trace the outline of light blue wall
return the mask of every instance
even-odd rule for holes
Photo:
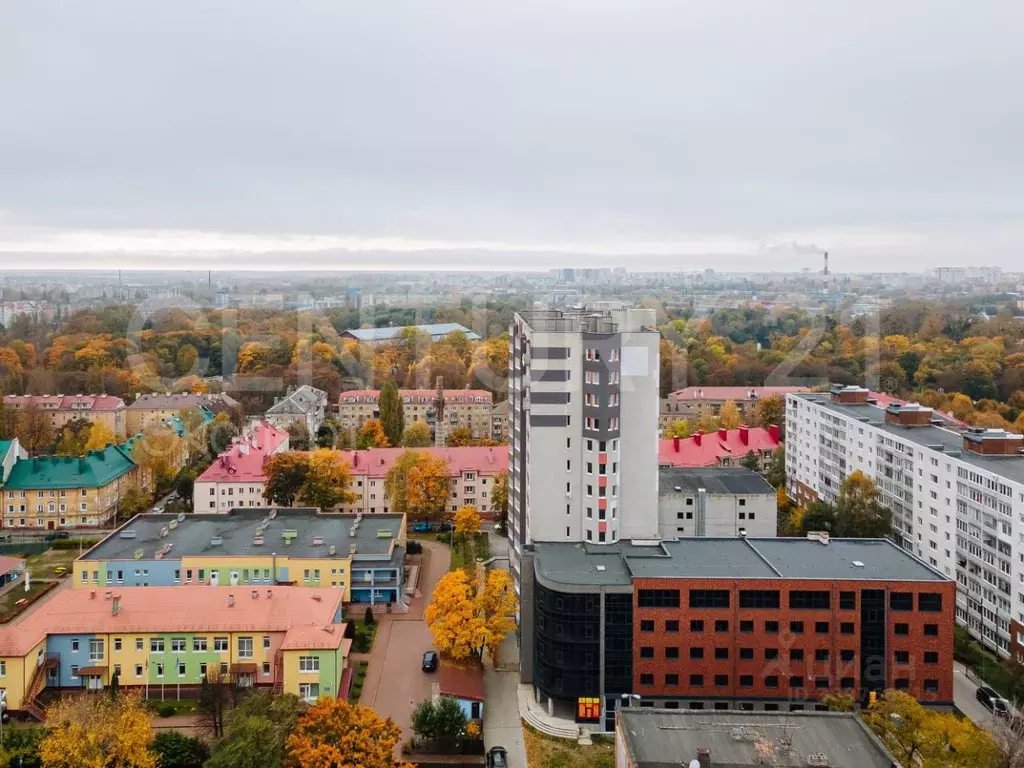
[[[81,686],[85,682],[80,678],[71,678],[71,666],[82,667],[101,665],[106,665],[109,660],[110,648],[104,646],[104,660],[100,662],[90,662],[89,651],[89,640],[97,636],[92,634],[63,635],[51,634],[47,637],[46,650],[47,654],[60,654],[59,685],[65,687]],[[78,640],[78,652],[72,652],[72,640]]]
[[[464,713],[468,719],[473,719],[472,709],[473,701],[454,697],[450,697],[455,699],[459,704]],[[483,719],[484,713],[484,702],[476,702],[479,706],[479,713],[476,719]]]
[[[179,571],[179,579],[182,575],[181,560],[131,560],[129,561],[112,561],[108,563],[107,570],[111,580],[106,583],[113,586],[175,586],[182,582],[174,580],[175,572]],[[117,582],[117,573],[120,569],[124,577],[122,583]]]

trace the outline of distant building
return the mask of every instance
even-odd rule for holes
[[[457,427],[468,427],[476,438],[491,438],[493,429],[491,419],[492,411],[492,394],[486,390],[446,389],[443,393],[447,431]],[[352,432],[357,431],[367,419],[380,419],[379,401],[380,390],[353,390],[340,393],[338,404],[338,416],[341,427]],[[433,429],[436,420],[435,407],[437,391],[424,389],[401,389],[398,394],[403,403],[404,421],[406,427],[418,421],[426,421]]]
[[[686,438],[667,438],[659,440],[658,463],[660,467],[685,467],[740,466],[741,461],[752,451],[758,459],[761,469],[766,469],[770,464],[773,452],[782,444],[779,427],[773,425],[767,429],[759,427],[742,427],[732,430],[721,429],[707,433],[697,432]]]
[[[32,406],[37,408],[48,416],[55,432],[74,419],[83,418],[92,422],[100,422],[106,425],[116,438],[123,439],[127,433],[127,406],[121,398],[111,395],[61,395],[4,395],[4,406],[13,410],[19,410]]]
[[[770,397],[777,397],[783,401],[788,393],[810,391],[805,387],[788,386],[768,387],[737,387],[731,386],[713,387],[694,386],[672,392],[660,402],[660,426],[664,431],[676,420],[690,421],[694,425],[704,409],[709,407],[712,413],[717,417],[723,404],[728,401],[734,401],[742,417],[749,422],[753,422],[757,406],[760,400]]]
[[[777,535],[777,502],[776,491],[761,475],[741,467],[683,468],[670,467],[659,470],[659,534],[664,538],[745,536],[760,537],[772,537]]]
[[[663,768],[696,764],[702,768],[743,768],[770,765],[800,766],[826,768],[892,768],[899,765],[898,761],[856,713],[722,711],[717,708],[713,711],[629,708],[620,712],[615,728],[616,756],[615,768]]]
[[[10,440],[0,441],[0,485],[6,482],[16,462],[20,459],[24,459],[28,458],[28,454],[21,446],[19,441],[16,437]]]
[[[509,403],[507,399],[494,405],[491,410],[491,438],[496,442],[503,444],[508,443],[509,427]]]
[[[203,407],[215,415],[224,412],[235,414],[240,412],[240,403],[226,394],[198,394],[184,393],[176,394],[168,393],[160,394],[140,394],[127,408],[127,426],[128,434],[138,434],[152,424],[161,424],[174,417],[179,415],[180,411]]]
[[[264,470],[267,459],[272,455],[289,449],[289,433],[267,422],[261,422],[221,453],[194,482],[193,509],[197,512],[220,512],[225,513],[234,508],[259,508],[273,506],[265,501],[263,494],[266,478]]]
[[[371,346],[386,346],[396,343],[406,328],[398,326],[393,327],[360,329],[353,329],[342,332],[341,337],[352,339]],[[474,332],[458,323],[441,323],[412,326],[418,330],[429,335],[432,341],[439,341],[452,332],[463,332],[469,340],[478,341],[482,338]]]
[[[267,410],[264,420],[282,429],[287,429],[290,424],[298,422],[304,425],[311,439],[315,438],[317,432],[325,420],[327,404],[327,393],[308,385],[302,385],[294,389],[290,388],[285,396],[276,398],[273,406]]]

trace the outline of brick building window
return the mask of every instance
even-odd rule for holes
[[[804,651],[801,649],[790,649],[789,654],[789,659],[792,661],[804,661]]]
[[[853,662],[855,659],[855,651],[852,649],[843,649],[840,653],[840,658],[842,662]]]
[[[728,687],[729,683],[728,675],[724,674],[715,675],[715,687]]]
[[[924,664],[938,664],[939,660],[939,656],[938,652],[930,651],[926,651],[924,654]]]
[[[776,609],[780,607],[780,594],[778,590],[741,590],[739,596],[740,608],[750,608],[754,609],[765,608],[772,608]]]
[[[818,634],[829,634],[829,622],[815,622],[815,632]]]
[[[665,632],[679,632],[679,620],[666,620],[665,623]]]
[[[729,649],[726,647],[715,647],[715,660],[725,660],[729,658]]]
[[[918,610],[924,612],[941,612],[942,608],[942,595],[939,593],[919,593],[918,598]]]
[[[930,693],[937,693],[939,689],[938,679],[924,679],[924,691]]]
[[[840,683],[840,687],[845,690],[850,690],[855,688],[855,679],[852,677],[842,677]]]
[[[766,648],[764,651],[765,660],[777,660],[779,657],[779,650],[776,648]]]
[[[741,648],[739,652],[739,656],[741,660],[752,660],[754,657],[754,648]]]
[[[642,673],[640,676],[640,685],[647,686],[654,686],[654,675],[651,673]]]
[[[938,636],[938,624],[924,624],[923,633],[926,636]]]
[[[894,686],[896,690],[909,690],[909,678],[897,678],[895,681],[895,686]]]
[[[665,655],[666,659],[679,659],[679,647],[665,647]]]
[[[906,592],[892,592],[890,595],[890,609],[894,611],[909,611],[913,610],[913,597],[912,593]]]
[[[640,659],[654,659],[654,647],[640,647]]]
[[[899,650],[894,652],[894,662],[897,664],[909,664],[910,659],[908,651],[903,650]]]
[[[840,594],[840,604],[839,606],[841,610],[856,610],[856,593],[851,591],[842,591]]]
[[[827,689],[829,686],[829,678],[825,677],[815,677],[815,689]]]
[[[752,633],[754,630],[754,622],[751,620],[740,620],[740,633]]]
[[[811,591],[795,590],[789,592],[789,607],[792,609],[805,609],[826,610],[830,608],[830,593],[827,591]]]
[[[815,652],[815,661],[820,662],[827,662],[829,659],[829,649],[817,649]]]
[[[689,593],[689,604],[690,608],[712,608],[717,609],[730,607],[730,592],[727,590],[713,590],[691,589]],[[675,607],[679,607],[677,602]]]
[[[679,678],[678,674],[672,673],[665,675],[665,686],[679,686]]]
[[[715,632],[720,633],[725,633],[729,631],[729,624],[728,620],[715,620]]]
[[[640,589],[638,592],[638,607],[645,608],[680,607],[680,595],[679,590],[661,589]]]
[[[850,635],[854,634],[854,626],[855,626],[853,622],[842,622],[840,626],[840,630],[841,634],[846,634]]]
[[[640,625],[640,632],[655,632],[655,624],[654,620],[641,620]]]
[[[695,687],[702,687],[704,684],[703,675],[699,674],[691,674],[689,678],[689,682],[690,686]]]
[[[704,624],[703,620],[693,619],[690,622],[690,632],[704,632]]]
[[[909,635],[909,625],[906,623],[896,623],[894,629],[894,634],[898,636],[905,636]]]
[[[804,680],[803,676],[791,676],[789,680],[789,686],[792,688],[804,688]]]
[[[701,647],[691,647],[689,655],[691,659],[703,659],[704,655],[704,649]]]
[[[768,634],[778,634],[779,630],[779,621],[765,621],[765,632]]]
[[[740,675],[739,680],[739,687],[753,687],[753,675]]]
[[[774,675],[770,675],[765,677],[765,688],[778,688],[779,684],[778,676]]]
[[[796,634],[802,634],[804,631],[804,623],[801,621],[790,621],[789,626],[790,632]]]

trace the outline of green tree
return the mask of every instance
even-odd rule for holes
[[[271,504],[276,506],[289,507],[293,504],[304,484],[309,472],[309,460],[306,454],[296,451],[287,451],[270,456],[264,468],[266,479],[264,486],[264,498]]]
[[[125,521],[144,511],[149,505],[151,498],[140,488],[136,486],[131,486],[120,493],[117,503],[117,517],[119,521]]]
[[[740,461],[741,466],[755,472],[760,471],[760,462],[757,456],[751,448],[747,453]]]
[[[429,699],[421,701],[413,712],[412,725],[413,731],[423,738],[434,741],[445,750],[452,750],[465,735],[469,719],[456,699],[444,695],[435,702]]]
[[[393,446],[400,445],[405,427],[404,420],[404,407],[396,385],[393,379],[389,379],[381,390],[379,401],[380,421],[389,443]]]
[[[42,763],[39,754],[39,745],[46,735],[46,729],[40,726],[30,726],[22,728],[5,728],[2,745],[0,745],[0,765],[11,766],[18,768],[41,768]]]
[[[318,508],[326,511],[355,500],[355,494],[349,491],[352,481],[349,463],[343,460],[341,452],[332,449],[318,448],[308,456],[308,471],[298,494],[299,501],[304,505]]]
[[[766,480],[775,488],[784,487],[786,483],[786,472],[785,449],[784,445],[781,445],[773,451],[769,466],[765,476]]]
[[[415,421],[404,429],[401,446],[408,448],[428,447],[431,443],[431,435],[429,425],[424,421]]]
[[[888,536],[891,532],[891,512],[879,504],[877,498],[877,488],[871,479],[858,470],[849,475],[841,484],[836,506],[836,535],[855,538],[872,538]]]
[[[291,693],[277,696],[268,691],[255,691],[245,696],[238,705],[225,716],[224,736],[214,743],[211,755],[204,768],[278,768],[284,764],[286,738],[294,729],[307,706],[296,696]]]
[[[155,737],[151,748],[159,757],[159,768],[203,768],[205,761],[209,758],[210,752],[207,746],[202,740],[184,735],[174,731],[160,731]]]

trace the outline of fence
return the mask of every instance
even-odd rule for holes
[[[33,542],[13,542],[0,544],[0,555],[9,555],[13,556],[39,554],[48,550],[51,546],[47,543],[42,541],[35,541]]]

